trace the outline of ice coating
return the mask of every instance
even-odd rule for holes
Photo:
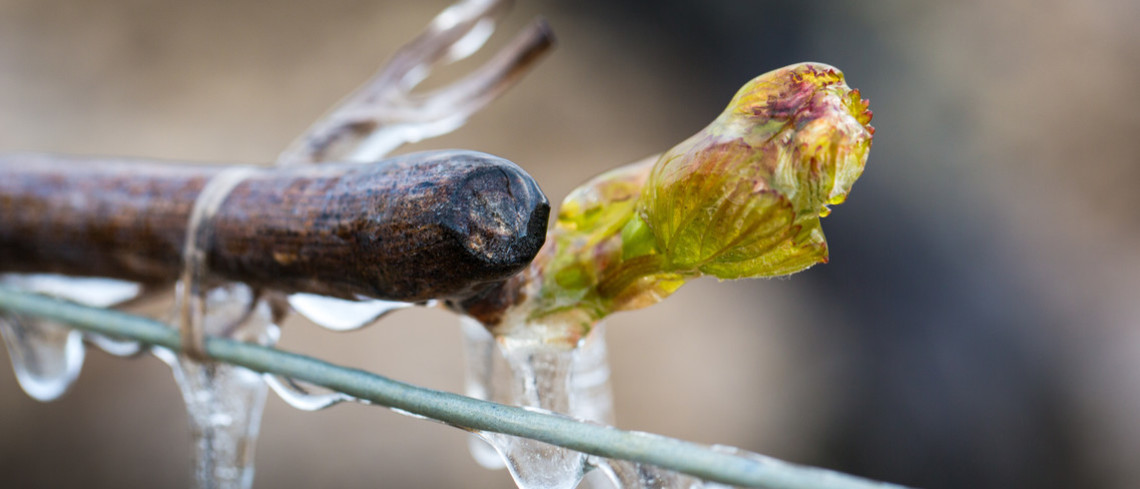
[[[2,274],[0,278],[0,284],[51,296],[94,307],[110,307],[138,297],[143,288],[140,284],[134,282],[96,277],[74,277],[52,274]]]
[[[56,400],[65,393],[79,376],[85,357],[84,337],[93,338],[112,352],[130,354],[137,351],[137,343],[112,340],[98,335],[87,335],[55,322],[16,315],[0,315],[0,334],[4,339],[19,385],[30,397],[43,402]],[[52,296],[95,307],[108,307],[136,297],[142,289],[135,283],[99,278],[77,278],[48,274],[0,274],[0,284]]]
[[[192,456],[194,488],[251,488],[254,473],[253,456],[267,390],[260,374],[240,367],[209,361],[200,361],[183,354],[178,354],[156,347],[153,352],[171,367],[187,407],[194,447]],[[266,301],[260,300],[247,285],[233,283],[201,291],[206,313],[201,317],[199,326],[205,334],[265,345],[274,345],[279,336],[272,309]]]
[[[90,332],[84,332],[83,337],[86,343],[90,344],[111,355],[122,357],[131,357],[142,353],[144,349],[141,343],[129,340],[124,340],[110,337]]]
[[[549,348],[529,342],[505,342],[496,340],[480,323],[465,317],[462,322],[467,370],[466,394],[472,397],[533,409],[555,412],[577,418],[602,423],[612,423],[612,400],[602,327],[583,340],[579,349]],[[501,434],[481,432],[470,443],[473,455],[479,463],[489,468],[507,467],[520,488],[575,487],[586,471],[585,456],[581,453],[535,441]]]
[[[356,401],[357,399],[349,395],[302,383],[287,377],[268,374],[264,374],[263,379],[279,398],[292,407],[304,411],[314,411],[321,410],[346,401]]]
[[[589,462],[607,476],[615,489],[727,489],[739,487],[710,481],[651,465],[628,461],[590,457]],[[850,485],[850,478],[829,470],[821,469],[807,469],[799,472],[794,480],[787,480],[778,487],[832,487],[838,484]],[[711,445],[711,450],[760,462],[766,465],[789,465],[783,461],[735,447],[723,445]],[[884,489],[900,489],[900,485],[864,480],[860,487],[878,487]]]
[[[85,350],[82,340],[82,333],[59,323],[10,314],[0,315],[0,335],[4,339],[18,383],[29,396],[39,401],[46,402],[56,400],[66,392],[78,377],[85,357]]]
[[[521,489],[571,489],[577,487],[586,472],[586,456],[581,453],[529,439],[494,433],[478,433],[480,437],[491,445],[498,452],[516,485]]]
[[[462,322],[467,369],[466,392],[469,396],[546,412],[555,412],[583,420],[609,425],[614,421],[603,325],[595,326],[576,348],[569,348],[496,338],[476,321],[466,317]],[[527,439],[487,432],[477,432],[470,440],[471,455],[484,467],[494,469],[506,467],[519,488],[575,488],[590,471],[596,470],[603,475],[589,477],[591,488],[613,487],[617,489],[722,489],[730,487],[648,464],[593,456]],[[783,462],[733,447],[713,446],[713,450],[772,463]],[[820,477],[826,478],[830,472],[820,470]],[[659,436],[646,433],[646,437]]]
[[[214,221],[223,203],[235,188],[256,172],[250,168],[234,167],[218,173],[205,184],[194,202],[185,233],[182,254],[182,274],[175,291],[174,322],[181,335],[181,352],[175,353],[156,347],[153,352],[170,366],[186,405],[193,441],[192,464],[194,486],[198,488],[238,489],[252,487],[254,452],[267,390],[260,374],[243,368],[210,360],[205,350],[205,338],[209,335],[269,346],[275,345],[280,335],[273,309],[250,285],[233,282],[216,286],[207,259],[209,249],[216,235]]]
[[[304,293],[289,294],[288,301],[291,308],[314,323],[327,329],[335,331],[348,331],[360,328],[377,321],[385,315],[394,311],[415,305],[407,302],[378,300],[366,300],[353,301],[331,297]]]
[[[704,482],[697,478],[655,466],[622,460],[603,459],[591,456],[590,463],[598,470],[605,475],[609,484],[616,489],[687,489],[720,488],[724,486]]]

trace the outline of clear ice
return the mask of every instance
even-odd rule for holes
[[[253,451],[267,388],[257,373],[238,367],[210,362],[199,362],[157,347],[152,352],[171,366],[187,404],[195,445],[193,456],[195,488],[242,488],[251,486],[253,474]],[[65,393],[78,377],[85,355],[85,340],[114,355],[126,356],[138,354],[142,348],[138,343],[80,331],[52,321],[7,314],[0,316],[0,330],[8,350],[18,382],[28,395],[40,401],[52,401]],[[256,298],[252,290],[241,284],[229,284],[208,291],[199,300],[205,301],[206,313],[200,326],[208,334],[267,345],[275,343],[279,334],[268,303]],[[52,296],[95,307],[109,307],[122,304],[138,297],[143,290],[138,284],[116,280],[48,275],[3,275],[0,280],[5,285]]]
[[[609,382],[609,369],[606,359],[603,327],[596,327],[576,348],[558,347],[540,343],[507,341],[493,337],[481,323],[464,317],[461,321],[463,331],[467,366],[466,392],[472,397],[525,408],[559,413],[584,420],[607,424],[612,423],[612,398]],[[481,464],[489,468],[507,467],[518,486],[524,489],[576,487],[588,469],[586,456],[579,452],[528,439],[488,432],[477,432],[470,442],[471,454]]]
[[[51,296],[94,307],[109,307],[133,299],[141,293],[142,287],[137,283],[112,279],[91,277],[73,277],[51,274],[0,274],[0,284],[37,293]]]
[[[348,331],[355,330],[377,321],[383,316],[395,310],[411,307],[413,303],[372,299],[366,299],[355,301],[304,293],[295,293],[288,296],[288,302],[291,308],[314,323],[327,329],[338,331]]]
[[[254,472],[254,450],[267,391],[261,375],[241,367],[205,360],[201,361],[160,348],[154,348],[152,352],[171,367],[187,407],[194,443],[192,463],[195,488],[251,488]],[[270,346],[276,343],[279,333],[271,307],[244,284],[232,283],[203,292],[199,300],[204,301],[205,312],[199,325],[207,335]]]
[[[574,348],[512,338],[496,338],[479,322],[467,317],[461,319],[467,365],[466,391],[469,396],[538,411],[556,412],[584,421],[608,425],[613,425],[612,396],[604,335],[604,325],[599,324]],[[469,440],[470,450],[476,461],[487,468],[507,468],[518,486],[523,489],[574,488],[581,482],[583,487],[626,489],[723,489],[730,487],[652,465],[594,456],[524,438],[488,432],[476,432]],[[770,462],[769,458],[731,447],[715,446],[714,450]]]
[[[43,402],[56,400],[66,392],[78,377],[85,357],[85,350],[82,341],[82,333],[57,323],[13,314],[0,315],[0,332],[8,349],[9,356],[19,385],[30,397]]]
[[[612,487],[616,489],[718,489],[725,486],[710,485],[697,478],[655,466],[622,460],[605,459],[591,457],[590,462],[597,470],[606,476],[606,481],[594,481],[597,487]],[[610,485],[604,485],[607,481]]]
[[[285,402],[292,407],[304,411],[315,411],[327,408],[342,402],[359,400],[349,395],[300,382],[287,377],[269,374],[264,374],[263,378],[266,384]]]
[[[394,311],[414,306],[414,303],[363,298],[355,301],[304,293],[295,293],[288,296],[287,300],[290,308],[317,325],[333,331],[352,331],[376,322],[386,315]],[[266,374],[263,379],[275,393],[285,402],[294,408],[306,411],[314,411],[324,409],[343,402],[359,400],[351,396],[277,375]]]
[[[0,335],[4,338],[18,383],[30,397],[45,402],[56,400],[66,392],[78,377],[85,358],[84,333],[52,321],[4,313],[0,318]],[[102,278],[78,278],[47,274],[0,274],[0,281],[3,285],[52,296],[95,307],[108,307],[134,298],[142,290],[138,284]],[[100,336],[99,340],[106,340],[108,346],[122,346],[115,351],[125,351],[129,345]]]

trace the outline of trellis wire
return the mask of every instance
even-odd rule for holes
[[[882,489],[903,487],[818,468],[797,465],[770,458],[746,458],[716,451],[706,446],[653,434],[621,430],[611,427],[581,422],[567,417],[522,409],[403,383],[365,371],[338,366],[318,359],[267,347],[216,337],[206,337],[205,352],[208,358],[261,372],[281,375],[329,388],[376,404],[422,416],[465,429],[487,431],[528,438],[598,456],[651,464],[711,481],[740,486],[779,489]],[[112,310],[89,307],[45,296],[0,286],[0,310],[62,322],[77,328],[180,351],[183,343],[177,330],[157,321]]]

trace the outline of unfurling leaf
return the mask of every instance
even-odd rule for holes
[[[533,319],[555,316],[586,326],[612,312],[654,304],[678,289],[686,280],[705,275],[726,279],[779,276],[794,273],[828,260],[827,244],[819,222],[832,205],[842,203],[864,168],[874,131],[867,102],[845,84],[843,74],[829,65],[804,63],[775,70],[751,80],[737,93],[723,113],[707,127],[659,157],[607,172],[579,187],[563,201],[559,218],[538,258],[532,265],[516,310]]]
[[[827,260],[827,246],[818,220],[829,213],[828,205],[841,203],[863,170],[873,134],[867,103],[845,85],[841,72],[825,65],[805,63],[770,72],[749,82],[737,94],[727,108],[711,125],[663,155],[651,172],[638,205],[638,214],[654,232],[658,249],[666,258],[666,268],[694,270],[724,279],[786,275]]]

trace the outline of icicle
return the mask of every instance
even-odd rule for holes
[[[15,315],[0,315],[0,334],[4,338],[18,382],[27,394],[37,400],[46,402],[57,399],[65,393],[78,377],[85,359],[84,334],[55,322]],[[138,284],[110,279],[71,277],[49,274],[0,274],[0,283],[37,293],[49,295],[96,307],[105,307],[125,301],[137,296],[141,288]]]
[[[412,306],[412,303],[380,300],[367,300],[353,301],[305,293],[296,293],[288,296],[288,302],[291,308],[313,322],[327,329],[338,331],[348,331],[360,328],[376,321],[385,315],[393,311]]]
[[[5,341],[17,380],[21,387],[30,397],[43,402],[56,400],[67,391],[79,375],[85,356],[81,333],[58,323],[15,315],[0,315],[0,333]]]
[[[575,348],[538,343],[503,340],[498,341],[478,322],[465,317],[462,321],[467,359],[467,394],[473,397],[534,409],[560,413],[581,419],[608,424],[612,422],[612,399],[608,380],[609,372],[606,360],[603,328],[597,328]],[[520,488],[575,487],[586,471],[585,456],[580,453],[531,440],[493,433],[477,433],[478,438],[471,440],[472,455],[481,464],[490,468],[507,467]]]
[[[193,460],[195,488],[246,488],[251,486],[253,478],[253,454],[267,390],[260,374],[240,367],[209,361],[200,361],[156,347],[152,352],[171,367],[187,406],[194,442]],[[272,310],[266,302],[257,298],[247,286],[235,283],[208,290],[201,299],[205,304],[206,313],[201,319],[205,334],[265,345],[275,345],[280,331],[274,323]]]

